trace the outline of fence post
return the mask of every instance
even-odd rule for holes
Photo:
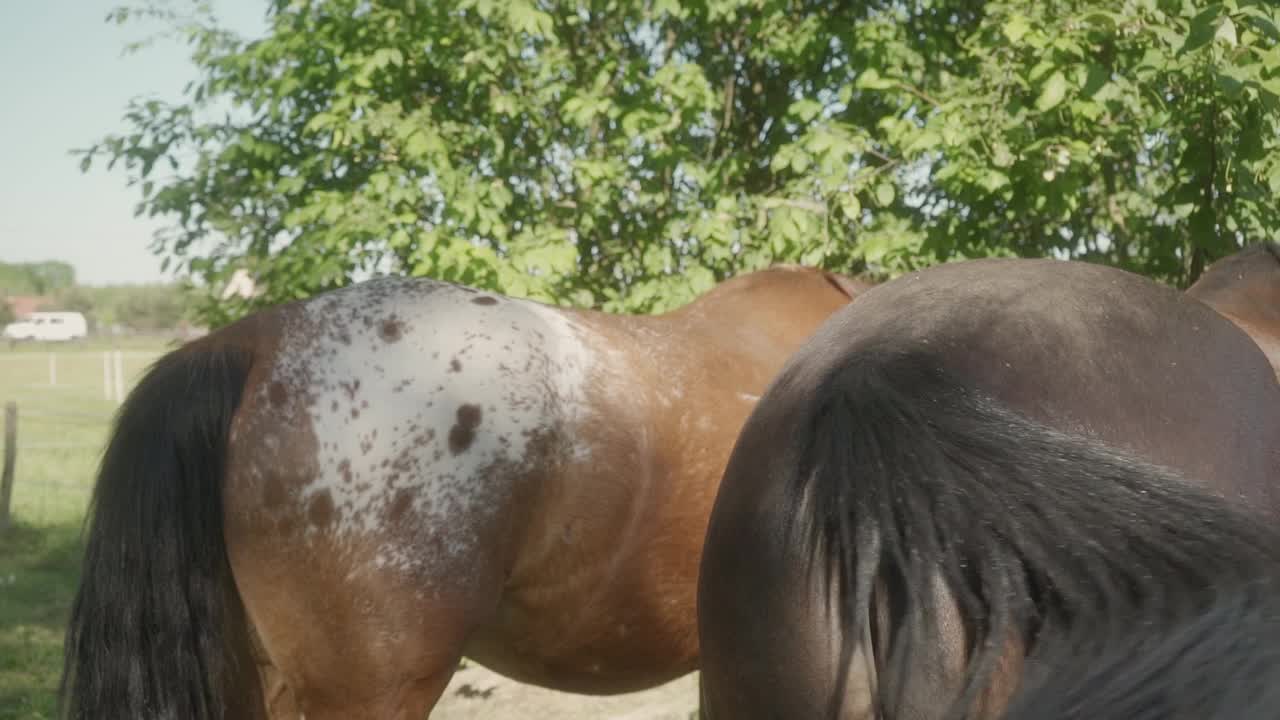
[[[18,408],[16,402],[11,402],[5,404],[4,423],[4,449],[3,470],[0,476],[0,531],[7,530],[11,523],[10,511],[17,452],[17,424]]]
[[[117,349],[114,353],[115,366],[114,371],[115,400],[117,404],[123,403],[124,397],[123,366],[123,353]]]

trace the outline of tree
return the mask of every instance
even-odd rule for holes
[[[1271,3],[1231,2],[1203,6],[1154,0],[1119,2],[991,2],[974,32],[965,40],[962,58],[981,71],[952,76],[935,98],[924,98],[928,113],[922,123],[913,116],[922,106],[907,74],[864,72],[857,86],[886,94],[900,107],[897,115],[879,119],[880,141],[888,154],[930,167],[927,178],[911,187],[924,203],[909,225],[920,230],[925,255],[1056,252],[1116,264],[1180,284],[1193,281],[1208,260],[1227,254],[1246,242],[1276,238],[1280,160],[1280,56],[1277,6]]]
[[[124,289],[113,312],[117,322],[138,331],[153,332],[174,329],[184,317],[187,310],[183,289],[178,286],[140,286]]]
[[[43,295],[71,287],[75,281],[74,268],[68,263],[60,261],[46,261],[33,263],[0,263],[0,293],[9,294],[22,294]]]
[[[79,312],[85,316],[91,328],[98,325],[97,309],[94,300],[92,290],[81,286],[74,286],[58,291],[49,309],[61,311]]]
[[[266,292],[239,305],[205,303],[205,317],[218,322],[259,304],[302,297],[380,270],[425,274],[542,299],[644,312],[679,304],[729,274],[783,260],[888,274],[955,257],[1016,254],[1084,257],[1183,282],[1242,242],[1276,237],[1280,134],[1280,12],[1268,2],[1236,0],[1200,8],[1182,0],[750,0],[569,2],[565,0],[275,0],[268,5],[269,35],[248,42],[221,28],[201,4],[185,17],[163,5],[114,12],[117,21],[139,13],[163,17],[190,40],[201,74],[180,104],[137,100],[126,114],[132,129],[82,151],[85,168],[99,155],[124,164],[143,194],[138,211],[173,219],[170,231],[157,237],[156,251],[215,287],[237,267],[250,269]]]

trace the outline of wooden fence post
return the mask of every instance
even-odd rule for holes
[[[114,387],[116,396],[115,400],[117,404],[121,404],[124,399],[123,360],[123,356],[122,351],[116,350],[114,353]]]
[[[11,523],[10,511],[17,452],[17,424],[18,408],[16,402],[11,402],[5,404],[4,423],[4,447],[3,470],[0,476],[0,531],[7,530]]]

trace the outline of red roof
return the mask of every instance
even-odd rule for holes
[[[9,296],[3,300],[11,307],[16,318],[20,320],[27,318],[28,316],[39,309],[51,299],[46,296]]]

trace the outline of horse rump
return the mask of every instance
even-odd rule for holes
[[[856,627],[878,627],[876,702],[883,717],[893,717],[905,698],[921,696],[913,662],[936,649],[945,609],[936,588],[941,579],[963,622],[965,668],[939,713],[949,717],[984,715],[1004,705],[1015,683],[995,683],[1013,667],[1040,668],[1047,679],[1100,638],[1128,638],[1139,620],[1143,635],[1175,634],[1129,675],[1110,678],[1116,683],[1154,678],[1155,667],[1186,647],[1205,659],[1226,641],[1238,660],[1275,672],[1275,652],[1246,645],[1243,635],[1215,635],[1230,620],[1230,605],[1214,604],[1261,578],[1280,577],[1280,537],[1263,522],[1174,473],[1087,437],[1066,433],[1020,414],[951,373],[930,353],[864,350],[851,353],[823,373],[791,436],[798,459],[790,485],[796,510],[790,528],[837,599],[846,638],[859,638]],[[1253,623],[1274,635],[1272,605],[1249,599]],[[1072,689],[1040,684],[1041,691],[1068,700],[1088,691],[1091,675]],[[1018,696],[1029,713],[1041,715],[1034,693]],[[1239,679],[1233,687],[1247,693],[1254,687]],[[844,648],[842,658],[852,658],[855,648]]]

